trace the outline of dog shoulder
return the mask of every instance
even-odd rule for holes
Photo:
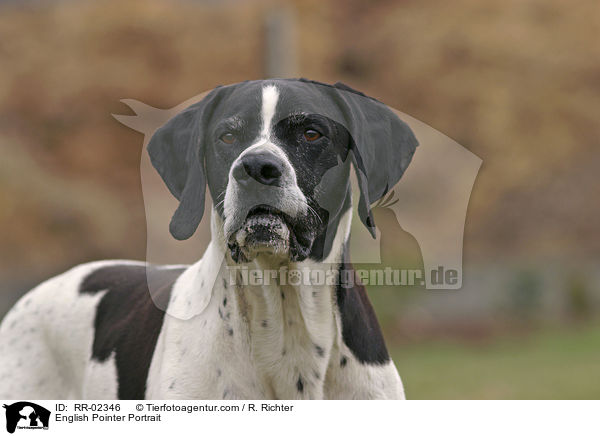
[[[95,311],[100,296],[82,296],[79,292],[80,286],[87,276],[107,266],[124,262],[118,261],[102,261],[79,265],[61,274],[44,281],[21,297],[4,318],[0,327],[0,383],[2,387],[0,395],[7,398],[22,397],[34,397],[63,398],[69,396],[71,385],[83,377],[84,368],[79,365],[70,367],[68,362],[80,362],[89,359]],[[57,355],[63,361],[61,368],[57,367]],[[63,379],[60,374],[69,374],[69,379]]]

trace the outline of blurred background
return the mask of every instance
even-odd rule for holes
[[[439,130],[484,159],[470,201],[465,230],[463,290],[437,291],[375,287],[368,289],[409,398],[525,399],[600,398],[600,185],[597,174],[600,169],[600,46],[596,43],[600,21],[600,3],[590,0],[568,3],[556,0],[427,1],[358,0],[236,1],[151,0],[49,1],[3,1],[0,9],[0,318],[26,290],[48,277],[84,261],[106,258],[144,259],[146,239],[144,207],[139,176],[142,135],[116,122],[110,114],[132,114],[119,100],[130,97],[160,108],[170,108],[217,85],[275,76],[305,77],[330,83],[342,81]],[[400,243],[388,248],[387,260],[396,257],[406,265],[420,263]],[[383,209],[375,219],[383,226],[389,218]]]

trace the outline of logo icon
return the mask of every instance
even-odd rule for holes
[[[9,433],[14,433],[16,429],[48,429],[50,416],[51,412],[43,407],[31,402],[22,401],[7,405],[2,405],[6,410],[6,428]]]

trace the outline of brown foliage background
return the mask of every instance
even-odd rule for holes
[[[465,259],[595,259],[600,251],[598,170],[600,163],[598,109],[600,105],[600,45],[596,44],[600,20],[600,3],[590,0],[569,4],[559,0],[457,1],[332,1],[298,0],[292,3],[297,17],[298,75],[327,82],[343,81],[445,133],[484,159],[471,199],[465,236]],[[278,3],[266,1],[207,2],[154,0],[103,1],[11,2],[0,4],[0,277],[36,280],[73,264],[97,258],[144,258],[145,224],[139,176],[142,136],[117,123],[109,114],[129,112],[118,100],[131,97],[158,107],[168,108],[216,85],[264,77],[264,15]]]

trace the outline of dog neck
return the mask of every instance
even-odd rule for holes
[[[251,262],[241,265],[233,263],[230,257],[224,254],[229,286],[215,289],[213,299],[220,303],[220,313],[230,328],[240,329],[239,346],[246,349],[255,369],[258,381],[272,398],[322,398],[329,364],[333,358],[337,363],[341,338],[339,317],[335,302],[338,277],[344,243],[349,235],[351,219],[350,209],[343,216],[337,229],[331,253],[322,263],[309,260],[295,263],[282,261],[266,256],[258,256]]]

